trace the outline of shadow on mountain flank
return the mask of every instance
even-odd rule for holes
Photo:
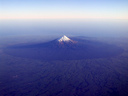
[[[53,40],[48,42],[35,44],[27,45],[18,45],[8,46],[8,47],[4,49],[4,52],[10,55],[18,57],[28,58],[33,59],[37,59],[42,61],[59,60],[73,60],[88,59],[99,58],[103,58],[115,56],[123,52],[123,49],[114,45],[110,45],[108,44],[95,41],[87,40],[72,38],[72,40],[67,42],[67,41],[58,42],[58,39]]]

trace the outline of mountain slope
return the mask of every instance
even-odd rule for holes
[[[65,36],[64,36],[59,39],[51,40],[53,41],[43,43],[30,45],[20,46],[12,46],[5,49],[5,52],[8,54],[15,56],[26,58],[36,59],[45,60],[76,60],[85,59],[102,58],[109,57],[118,55],[119,54],[123,51],[122,49],[116,46],[103,43],[99,42],[86,40],[76,39],[75,38],[71,39]]]

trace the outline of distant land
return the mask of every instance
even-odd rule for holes
[[[128,38],[96,38],[80,36],[78,37],[63,37],[57,38],[52,40],[36,42],[33,43],[32,39],[25,42],[21,41],[15,41],[18,39],[13,38],[16,43],[12,42],[11,38],[9,41],[3,40],[0,41],[0,95],[3,96],[128,96],[128,42]],[[71,50],[73,50],[71,55]],[[32,43],[28,42],[31,41]],[[42,53],[47,52],[44,54]],[[88,58],[86,57],[91,56]]]

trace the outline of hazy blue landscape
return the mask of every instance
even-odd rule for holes
[[[1,27],[0,36],[1,36],[0,45],[0,92],[1,96],[86,96],[127,96],[128,94],[128,39],[126,35],[125,37],[125,32],[127,32],[127,27],[118,30],[118,35],[113,33],[120,27],[114,27],[114,24],[112,28],[108,26],[111,31],[107,31],[108,33],[104,32],[100,32],[101,29],[97,29],[97,27],[89,25],[84,24],[77,26],[78,21],[73,25],[66,26],[64,22],[58,22],[64,26],[57,25],[52,27],[52,25],[45,27],[45,25],[27,24],[20,26],[21,22],[15,22],[16,25],[10,23],[5,25]],[[57,60],[51,59],[45,61],[37,54],[35,54],[35,57],[40,59],[26,58],[27,55],[32,54],[34,50],[29,49],[28,53],[23,51],[19,50],[20,54],[26,54],[22,56],[16,56],[14,55],[17,49],[13,50],[11,54],[6,53],[4,50],[10,46],[29,46],[34,44],[35,48],[37,45],[36,52],[43,50],[39,48],[39,44],[47,44],[46,42],[50,42],[63,36],[64,34],[70,38],[77,41],[82,40],[82,46],[90,46],[89,49],[90,51],[96,52],[96,56],[100,56],[97,58],[83,58],[67,60],[68,59],[63,59]],[[53,48],[56,53],[59,57],[65,58],[67,54],[67,56],[72,57],[72,54],[64,53],[62,54],[57,54],[61,51],[58,49],[55,51],[54,43],[47,43],[50,45],[54,46],[48,50],[53,50]],[[110,51],[111,56],[105,57],[99,54],[103,53],[102,49],[106,51],[107,46],[109,46],[110,48],[106,54]],[[111,50],[114,51],[118,48],[124,51],[117,50],[118,55],[112,55]],[[98,46],[102,46],[106,46],[106,47],[100,47],[99,51],[95,50]],[[92,35],[92,33],[97,34],[97,36]],[[84,51],[85,49],[82,49],[83,51],[78,51],[83,53]],[[78,58],[79,54],[74,57]],[[106,26],[98,26],[103,28]],[[110,49],[115,45],[114,49]],[[94,56],[91,52],[90,56]],[[91,45],[94,48],[90,49]],[[68,50],[72,47],[68,47],[67,50]],[[56,56],[51,55],[51,58]],[[86,30],[86,26],[90,26],[87,28]],[[107,30],[106,28],[102,30]],[[75,52],[76,54],[77,50],[73,52]],[[82,31],[84,32],[82,35]],[[91,32],[88,31],[91,30]],[[54,22],[50,23],[51,24]],[[66,46],[68,45],[63,45]],[[44,54],[47,55],[49,54]]]
[[[128,0],[0,0],[0,96],[128,96]]]

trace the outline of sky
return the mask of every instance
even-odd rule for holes
[[[17,19],[21,20],[24,19],[119,19],[128,20],[128,0],[0,0],[0,20]]]

